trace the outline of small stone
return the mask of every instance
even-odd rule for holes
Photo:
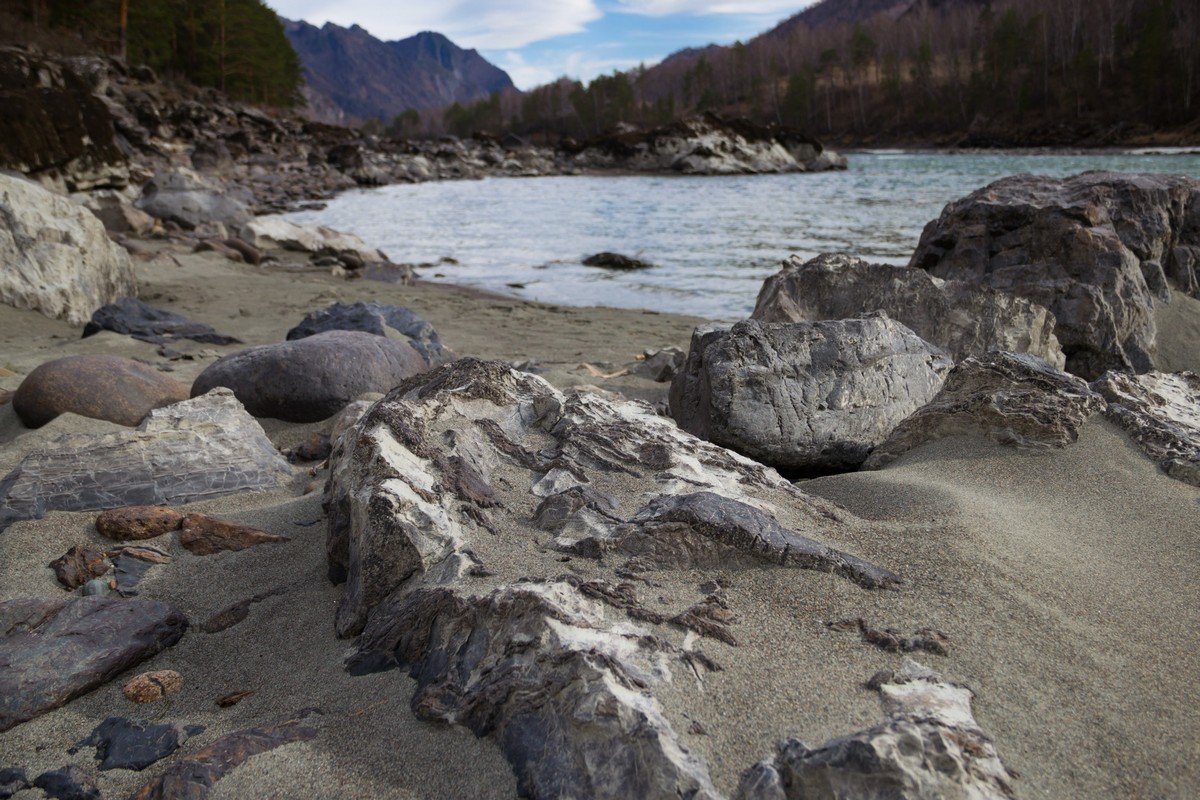
[[[865,687],[873,691],[878,691],[884,685],[891,682],[894,676],[893,670],[884,669],[878,671],[866,682]]]
[[[183,687],[183,678],[178,672],[171,670],[158,670],[142,673],[129,680],[122,689],[124,696],[132,702],[140,704],[156,701],[168,695],[178,693]]]
[[[119,542],[154,538],[179,528],[183,521],[183,515],[169,508],[160,506],[130,506],[102,512],[97,518],[95,524],[98,533],[108,539]]]
[[[311,462],[322,461],[329,457],[332,449],[330,434],[318,432],[313,434],[309,439],[292,449],[288,455],[289,461],[293,463],[300,462]]]
[[[652,268],[654,264],[634,258],[611,252],[601,252],[585,258],[582,263],[586,266],[617,270],[636,270]]]
[[[109,580],[102,578],[96,578],[86,582],[83,586],[82,591],[83,596],[104,596],[110,593],[111,588]]]
[[[110,566],[104,554],[85,546],[77,545],[72,547],[64,554],[47,565],[53,569],[58,580],[66,589],[72,590],[106,573]]]
[[[182,527],[181,543],[185,549],[196,555],[209,555],[223,551],[239,551],[264,543],[289,541],[289,537],[271,533],[247,526],[216,519],[203,514],[194,513],[184,516]]]
[[[219,707],[224,708],[232,707],[247,698],[257,693],[253,690],[245,690],[228,694],[218,698],[215,702]]]

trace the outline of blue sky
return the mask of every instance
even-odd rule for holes
[[[809,0],[405,0],[391,3],[374,0],[267,0],[268,4],[285,17],[303,19],[318,25],[328,21],[345,26],[357,23],[381,39],[400,39],[426,29],[441,32],[462,46],[479,49],[489,60],[507,70],[520,88],[526,89],[564,75],[587,80],[597,75],[657,61],[679,49],[713,43],[726,44],[755,35],[813,2]]]

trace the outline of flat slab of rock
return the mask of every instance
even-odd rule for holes
[[[1092,388],[1108,401],[1106,416],[1124,430],[1146,454],[1170,476],[1195,486],[1200,486],[1200,376],[1190,372],[1176,373],[1152,372],[1140,375],[1110,372],[1092,384]]]
[[[309,313],[297,326],[288,331],[286,339],[290,341],[301,339],[331,330],[358,331],[396,339],[405,340],[419,352],[429,366],[437,366],[454,359],[454,354],[443,346],[439,337],[432,325],[410,310],[399,306],[360,301],[351,304],[338,302],[324,309]]]
[[[67,199],[23,178],[0,174],[0,265],[0,302],[19,308],[31,309],[53,318],[63,319],[74,325],[84,325],[96,308],[125,296],[136,294],[137,287],[131,261],[124,250],[109,240],[103,224],[90,212]]]
[[[303,716],[274,724],[237,731],[222,737],[194,754],[171,765],[159,776],[132,795],[130,800],[203,800],[218,781],[251,758],[290,743],[308,741],[317,737],[317,728],[303,723]]]
[[[900,576],[820,541],[834,531],[869,531],[871,526],[824,500],[806,495],[772,470],[684,432],[646,405],[585,392],[561,393],[541,378],[503,364],[465,358],[410,379],[372,406],[346,435],[336,438],[327,490],[329,575],[345,586],[335,619],[340,636],[361,635],[348,667],[355,675],[400,666],[418,681],[411,707],[418,718],[456,723],[495,741],[513,766],[523,797],[717,798],[704,761],[674,730],[655,694],[677,666],[702,672],[716,668],[710,660],[675,645],[643,625],[696,630],[715,646],[736,647],[735,612],[712,595],[663,613],[642,606],[633,586],[616,583],[622,576],[707,568],[809,570],[834,574],[865,591],[898,585]],[[585,562],[592,579],[561,575],[563,557]],[[495,561],[519,561],[500,576],[488,570]]]
[[[275,488],[291,477],[291,469],[260,427],[228,390],[223,389],[155,411],[135,430],[100,435],[68,434],[23,459],[0,483],[0,531],[17,520],[42,518],[48,511],[97,511],[133,505],[152,505],[189,502],[245,491],[259,491]]]
[[[187,619],[178,611],[164,603],[148,600],[83,597],[31,614],[32,604],[18,600],[0,603],[0,621],[15,615],[24,616],[24,622],[3,626],[7,631],[0,639],[0,732],[54,709],[91,690],[179,641],[188,627]]]
[[[138,340],[158,344],[187,339],[209,344],[220,345],[240,344],[241,340],[218,333],[209,325],[193,321],[172,312],[157,308],[135,298],[125,297],[96,310],[81,334],[85,338],[105,330],[130,336]]]
[[[953,364],[950,357],[886,315],[876,314],[848,320],[785,324],[744,321],[728,329],[697,329],[686,363],[671,385],[670,402],[671,414],[683,430],[777,468],[811,472],[856,469],[899,423],[934,397]]]
[[[203,395],[216,387],[228,387],[254,416],[275,418],[293,422],[315,422],[331,417],[361,395],[372,392],[385,393],[408,377],[426,371],[429,366],[422,353],[407,340],[400,341],[357,331],[332,330],[288,342],[252,347],[224,357],[206,368],[196,379],[192,387],[193,396]]]
[[[131,359],[106,354],[87,354],[65,357],[41,364],[25,377],[13,397],[13,409],[27,427],[36,428],[43,426],[61,414],[68,412],[95,419],[102,419],[130,427],[138,425],[152,410],[188,399],[188,387],[150,366]]]
[[[872,679],[888,719],[882,724],[810,749],[794,738],[781,743],[777,757],[757,764],[744,774],[734,800],[840,800],[844,798],[887,798],[891,800],[940,800],[951,797],[979,800],[1011,800],[1016,797],[1013,775],[1007,770],[994,744],[975,719],[971,706],[974,693],[968,688],[945,681],[940,675],[908,659],[900,670]]]
[[[154,724],[126,719],[121,717],[109,717],[93,730],[89,736],[79,742],[80,747],[94,747],[99,770],[123,769],[140,771],[175,752],[188,737],[187,731],[180,724]]]
[[[277,247],[288,250],[324,255],[340,255],[349,253],[357,256],[365,263],[387,262],[387,258],[380,250],[370,247],[358,236],[319,225],[302,225],[278,218],[260,217],[247,224],[244,229],[252,244],[259,248]]]
[[[1200,296],[1200,226],[1194,222],[1200,206],[1200,181],[1180,176],[1089,172],[1063,179],[1026,175],[1004,178],[946,206],[940,217],[927,225],[910,264],[940,277],[995,288],[1045,306],[1057,317],[1055,332],[1066,354],[1066,370],[1092,380],[1109,369],[1142,372],[1152,369],[1157,334],[1153,302],[1169,300],[1169,282],[1192,296]]]
[[[179,528],[183,521],[183,515],[172,509],[160,506],[126,506],[105,511],[97,516],[95,523],[96,530],[103,537],[118,542],[143,540],[157,537]]]
[[[1105,401],[1081,379],[1056,369],[1029,354],[990,353],[967,359],[954,368],[937,396],[898,426],[889,438],[873,452],[864,465],[866,469],[882,468],[909,450],[934,440],[959,435],[981,434],[1003,444],[1032,449],[1061,448],[1075,442],[1082,427],[1090,417],[1104,409]]]
[[[239,551],[264,543],[289,542],[289,537],[271,533],[236,523],[219,520],[200,513],[190,513],[185,516],[182,522],[180,544],[194,555],[209,555],[224,551]]]
[[[1026,299],[972,283],[938,279],[923,270],[885,264],[873,264],[848,255],[822,255],[806,262],[794,256],[785,261],[781,271],[764,282],[751,318],[767,322],[794,322],[847,319],[868,311],[881,311],[909,328],[926,341],[947,351],[956,360],[992,351],[1028,352],[1061,369],[1066,361],[1054,332],[1056,318],[1044,307]]]

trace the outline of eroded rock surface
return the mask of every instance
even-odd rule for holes
[[[152,412],[137,429],[101,435],[67,434],[24,458],[0,483],[0,531],[17,520],[41,518],[51,510],[77,511],[110,509],[133,505],[183,503],[245,491],[259,491],[274,488],[291,477],[291,469],[259,426],[227,389],[220,390]]]
[[[1109,369],[1142,372],[1152,369],[1157,334],[1153,303],[1169,301],[1171,284],[1194,297],[1200,295],[1200,181],[1180,176],[1089,172],[1063,179],[1023,175],[1003,179],[948,205],[939,218],[927,225],[910,264],[942,277],[994,288],[1031,300],[1047,308],[1057,317],[1056,334],[1066,354],[1066,370],[1092,380]]]
[[[953,364],[948,355],[881,313],[854,319],[790,324],[744,321],[728,329],[701,328],[694,334],[687,362],[673,382],[670,395],[671,414],[681,427],[690,433],[775,467],[804,471],[843,470],[857,468],[900,422],[934,397]]]
[[[703,653],[674,644],[642,625],[690,629],[725,645],[736,645],[736,613],[713,594],[660,610],[644,607],[635,588],[617,577],[719,564],[724,568],[795,568],[832,572],[867,588],[895,586],[898,575],[817,541],[817,537],[867,524],[823,500],[805,495],[768,468],[689,435],[642,404],[582,393],[562,394],[540,378],[496,362],[462,359],[407,381],[373,406],[335,445],[326,497],[330,577],[346,586],[336,615],[339,634],[363,633],[348,667],[356,673],[401,666],[419,682],[412,709],[421,718],[454,722],[496,740],[514,767],[523,793],[533,797],[716,797],[705,763],[677,737],[653,692],[675,666],[703,672],[716,667]],[[565,553],[615,579],[559,577]],[[490,566],[522,559],[498,575]]]
[[[0,639],[0,732],[65,704],[177,642],[189,626],[182,613],[159,601],[81,597],[57,606],[37,608],[28,601],[17,600],[0,603],[0,620],[19,615],[23,621],[5,626],[8,632]]]
[[[150,366],[124,357],[102,354],[85,354],[66,357],[43,363],[29,373],[18,388],[12,400],[14,410],[25,425],[31,428],[41,427],[60,415],[68,412],[95,419],[100,419],[131,427],[137,426],[152,410],[188,399],[188,387]]]
[[[925,443],[950,436],[980,434],[1004,444],[1033,449],[1064,447],[1076,441],[1081,428],[1092,415],[1104,409],[1104,400],[1081,379],[1053,368],[1042,360],[1027,354],[989,353],[967,359],[954,368],[937,396],[898,426],[889,438],[874,451],[864,464],[867,469],[879,469],[908,451]]]
[[[23,178],[0,174],[0,298],[0,302],[19,308],[36,310],[46,316],[65,320],[74,325],[83,325],[98,307],[137,292],[136,278],[126,251],[110,241],[102,223],[88,210]]]
[[[956,360],[992,351],[1029,352],[1061,369],[1066,361],[1054,332],[1056,319],[1044,306],[985,286],[958,281],[936,279],[924,270],[885,264],[872,264],[853,256],[825,254],[806,262],[794,256],[785,261],[781,271],[764,282],[751,318],[767,322],[796,322],[847,319],[869,311],[881,311],[909,328],[926,341],[947,351]]]
[[[968,688],[945,681],[940,675],[908,659],[902,668],[879,682],[878,688],[887,720],[882,724],[811,749],[793,738],[781,743],[778,755],[751,768],[744,776],[735,800],[840,800],[844,798],[887,798],[891,800],[940,800],[951,797],[978,800],[1010,800],[1016,796],[1011,775],[1000,758],[995,745],[974,718],[971,706],[973,692]]]
[[[1170,476],[1200,487],[1200,376],[1190,372],[1174,373],[1152,372],[1140,375],[1110,372],[1092,384],[1092,388],[1108,401],[1107,417],[1119,426]]]
[[[332,330],[287,342],[251,347],[224,357],[206,368],[192,385],[192,396],[202,395],[216,387],[229,387],[253,416],[275,418],[293,422],[315,422],[331,417],[361,395],[371,392],[387,392],[407,378],[429,369],[425,357],[407,338],[400,341],[357,331]]]
[[[287,341],[301,339],[331,330],[358,331],[391,338],[403,338],[418,351],[430,366],[436,366],[454,359],[454,354],[443,346],[439,337],[432,325],[410,310],[399,306],[360,301],[351,304],[338,302],[324,309],[309,313],[297,326],[287,332]]]

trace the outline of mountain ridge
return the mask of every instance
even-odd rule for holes
[[[312,116],[323,121],[346,124],[371,119],[389,120],[408,109],[422,110],[477,100],[494,92],[514,87],[506,72],[488,61],[475,50],[462,48],[440,33],[426,30],[401,40],[383,41],[356,24],[345,28],[329,22],[320,28],[305,21],[281,20],[286,36],[303,64],[306,82],[305,93]]]

